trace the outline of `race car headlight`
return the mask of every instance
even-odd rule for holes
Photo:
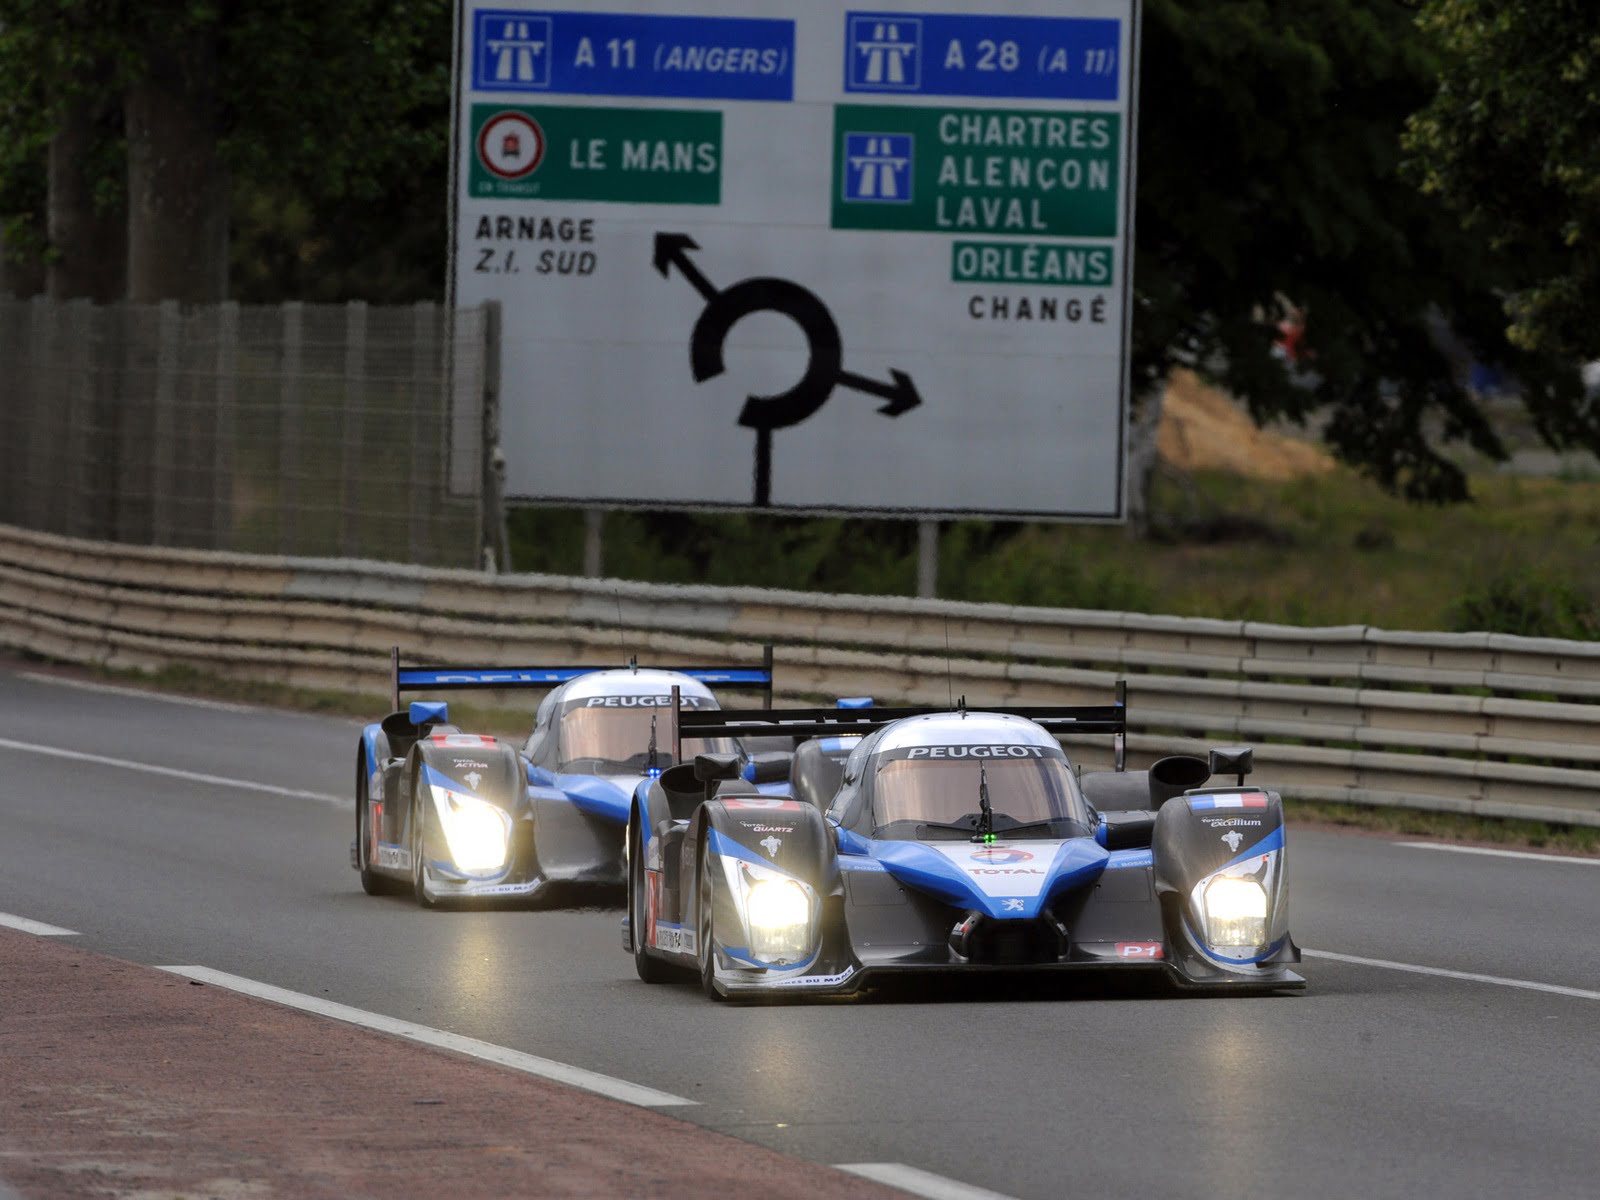
[[[481,800],[435,785],[433,790],[451,859],[464,871],[489,871],[503,866],[508,856],[509,844],[509,822],[504,811]]]
[[[746,913],[749,929],[751,955],[766,962],[781,963],[798,962],[807,956],[810,948],[811,900],[805,889],[797,882],[790,880],[761,880],[749,884],[746,896]]]
[[[1266,937],[1267,896],[1263,886],[1254,880],[1222,876],[1212,880],[1204,890],[1204,902],[1208,942],[1218,947],[1253,947],[1265,945]]]

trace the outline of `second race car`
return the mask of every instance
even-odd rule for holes
[[[538,898],[556,885],[621,885],[624,879],[623,836],[634,791],[673,765],[678,743],[670,731],[674,699],[687,711],[714,711],[718,706],[710,682],[765,692],[770,703],[772,673],[770,646],[761,667],[689,667],[668,669],[581,667],[484,669],[471,667],[404,667],[392,656],[395,712],[362,730],[356,768],[356,838],[350,856],[367,892],[410,891],[424,906],[454,898]],[[398,700],[405,691],[451,691],[469,689],[551,688],[539,705],[531,733],[522,747],[449,726],[447,705],[419,701],[402,710]],[[688,752],[714,752],[734,762],[758,787],[787,791],[788,753],[753,753],[732,736],[690,741]]]

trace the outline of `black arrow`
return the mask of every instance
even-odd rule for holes
[[[892,382],[885,383],[842,369],[837,376],[837,385],[887,399],[890,403],[877,410],[879,414],[889,417],[897,417],[918,407],[922,402],[918,391],[912,379],[906,373],[893,368],[890,372]]]
[[[674,265],[708,304],[718,295],[718,291],[699,270],[688,256],[688,251],[700,249],[698,245],[689,235],[662,232],[656,235],[654,253],[654,267],[665,278],[670,278],[670,270]]]
[[[815,294],[792,280],[760,277],[743,280],[722,291],[713,286],[688,255],[701,247],[688,235],[659,231],[655,236],[653,264],[663,278],[669,278],[674,265],[706,303],[690,338],[690,366],[696,383],[719,376],[725,368],[724,345],[732,329],[742,318],[757,312],[778,312],[794,320],[804,333],[810,354],[804,376],[786,392],[772,396],[749,396],[738,422],[756,431],[755,504],[762,508],[770,504],[772,443],[773,431],[804,422],[825,404],[836,388],[843,387],[887,400],[878,414],[895,419],[923,403],[914,382],[905,372],[892,368],[889,381],[876,380],[843,369],[839,327],[824,303]]]

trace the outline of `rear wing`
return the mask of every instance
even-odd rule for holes
[[[681,739],[686,736],[700,738],[781,735],[799,738],[868,734],[902,718],[965,710],[964,696],[958,706],[855,709],[679,710],[674,692],[675,761],[682,760]],[[1115,770],[1126,770],[1126,681],[1117,680],[1113,704],[1094,706],[987,706],[984,711],[1017,716],[1034,722],[1053,734],[1106,733],[1113,735]]]
[[[587,674],[624,667],[638,668],[637,659],[630,659],[627,663],[595,666],[523,667],[488,668],[467,666],[406,666],[401,663],[398,646],[391,649],[391,687],[392,709],[399,710],[402,692],[477,689],[547,689]],[[713,666],[687,666],[665,665],[654,669],[675,671],[707,684],[730,685],[747,685],[765,694],[766,710],[772,710],[774,646],[768,644],[763,647],[761,667],[737,665]]]

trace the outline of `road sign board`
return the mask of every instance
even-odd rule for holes
[[[501,426],[509,499],[585,506],[762,507],[785,511],[1114,520],[1122,517],[1138,0],[1008,0],[1006,14],[985,13],[974,0],[808,0],[780,18],[759,0],[458,0],[450,288],[456,304],[503,303]]]

